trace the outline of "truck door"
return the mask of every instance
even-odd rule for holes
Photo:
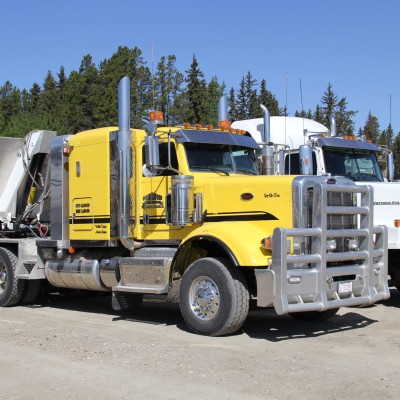
[[[168,143],[160,143],[159,147],[160,159],[160,169],[152,173],[146,170],[145,163],[145,147],[142,148],[141,157],[142,173],[139,172],[139,187],[138,198],[140,213],[140,227],[142,234],[144,240],[165,240],[171,239],[171,232],[182,229],[179,227],[172,227],[166,224],[166,210],[167,194],[170,193],[171,183],[171,176],[179,174],[175,171],[167,168],[168,164]],[[170,147],[171,151],[170,155],[171,167],[177,170],[179,169],[175,145],[171,142]]]

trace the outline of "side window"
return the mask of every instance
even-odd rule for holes
[[[287,175],[291,174],[292,175],[296,175],[300,174],[300,170],[299,155],[298,153],[291,153],[285,156],[285,174]]]
[[[164,168],[168,166],[168,143],[162,143],[159,145],[160,167]],[[171,153],[170,157],[171,161],[171,167],[178,170],[178,161],[175,146],[172,142],[170,146]],[[177,172],[167,169],[158,169],[156,176],[166,176],[177,175]],[[142,151],[142,156],[143,164],[145,164],[145,146],[143,146]]]
[[[292,154],[287,154],[285,157],[285,174],[287,175],[291,174],[292,175],[301,175],[300,166],[299,153],[290,153]],[[315,152],[313,150],[312,154],[313,170],[313,175],[317,175],[317,164]],[[289,161],[290,163],[290,174],[289,171]]]

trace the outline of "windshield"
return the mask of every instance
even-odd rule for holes
[[[257,159],[254,150],[239,146],[223,145],[219,144],[197,143],[185,143],[186,153],[189,167],[191,171],[210,171],[226,175],[233,173],[251,175],[258,175],[257,164]]]
[[[381,172],[375,152],[370,150],[347,148],[324,147],[324,157],[326,172],[335,175],[344,176],[356,181],[383,181],[383,177]]]

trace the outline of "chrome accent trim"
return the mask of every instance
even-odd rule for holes
[[[176,175],[171,177],[171,224],[175,226],[184,226],[193,224],[194,214],[194,189],[193,185],[194,177],[190,175]]]
[[[121,279],[118,285],[112,288],[113,291],[162,294],[168,292],[172,257],[128,257],[120,260],[119,266],[121,277]]]
[[[48,260],[45,265],[45,272],[47,280],[55,287],[78,289],[102,291],[107,290],[100,280],[100,265],[98,260],[90,260],[82,257],[77,259],[59,260]]]

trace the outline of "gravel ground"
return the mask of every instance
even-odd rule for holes
[[[370,307],[341,309],[330,321],[309,323],[297,321],[288,316],[277,316],[270,312],[251,312],[241,331],[232,336],[215,338],[199,336],[188,331],[177,306],[147,301],[140,310],[126,314],[112,311],[109,296],[87,297],[75,292],[65,295],[52,295],[41,299],[32,307],[0,308],[0,399],[14,400],[111,399],[259,399],[397,399],[400,386],[400,292],[392,289],[390,299]]]

